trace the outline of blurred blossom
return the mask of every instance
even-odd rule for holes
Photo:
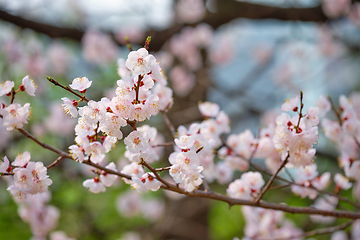
[[[116,36],[117,41],[121,43],[122,44],[126,44],[127,42],[128,41],[125,41],[126,36],[129,40],[129,41],[131,44],[136,43],[141,43],[145,42],[146,38],[145,37],[145,33],[143,29],[138,26],[131,26],[129,25],[122,28],[117,32],[115,38]]]
[[[4,52],[7,58],[8,63],[12,64],[13,63],[20,61],[21,57],[21,46],[17,39],[13,38],[14,37],[10,37],[6,39],[2,45],[2,49]]]
[[[76,119],[70,118],[69,116],[65,115],[63,110],[60,106],[61,102],[55,102],[50,105],[49,111],[50,109],[50,115],[45,119],[44,120],[44,125],[45,127],[49,132],[57,134],[61,136],[70,136],[74,134],[74,128],[76,124]]]
[[[271,57],[273,52],[271,46],[264,44],[259,44],[253,48],[251,53],[253,58],[256,62],[256,63],[261,65],[264,64],[265,64],[269,61]]]
[[[213,41],[213,42],[210,48],[209,57],[210,61],[214,64],[223,64],[227,63],[233,59],[235,50],[234,45],[231,34],[224,32],[226,33],[220,33],[220,35],[217,35]]]
[[[65,74],[71,64],[71,59],[72,57],[70,52],[67,47],[63,44],[59,42],[53,42],[49,47],[47,51],[49,61],[48,62],[53,73],[58,75]]]
[[[350,8],[350,0],[323,0],[323,2],[322,7],[325,14],[327,16],[330,18],[335,18],[339,17],[348,13]]]
[[[360,3],[356,3],[352,5],[351,8],[349,15],[349,19],[356,25],[359,27],[360,27]]]
[[[206,12],[206,9],[204,5],[204,1],[202,0],[179,0],[180,1],[177,1],[176,7],[175,9],[177,18],[180,22],[189,23],[195,23],[201,20],[204,16]]]
[[[171,86],[177,96],[183,97],[189,94],[195,85],[195,76],[191,73],[187,72],[184,68],[180,66],[176,66],[171,70],[170,75]]]
[[[117,47],[109,35],[107,35],[96,30],[90,30],[92,31],[87,31],[83,37],[82,41],[83,47],[83,55],[86,60],[92,63],[102,65],[106,65],[115,60],[118,54],[118,49]]]

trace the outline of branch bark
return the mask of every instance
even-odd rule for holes
[[[216,0],[217,12],[213,13],[208,12],[202,22],[207,23],[215,29],[224,24],[238,18],[255,19],[274,19],[286,21],[300,21],[323,22],[327,21],[329,19],[323,14],[321,6],[309,8],[285,8],[268,6],[245,2],[239,2],[232,0]],[[52,38],[68,38],[80,42],[85,32],[85,29],[80,29],[54,26],[50,24],[42,23],[11,14],[0,8],[0,19],[14,24],[21,28],[28,28],[40,33],[45,34]],[[151,49],[153,51],[159,50],[168,39],[173,35],[181,31],[185,24],[174,23],[171,28],[159,31],[151,30],[146,33],[147,36],[152,36]]]

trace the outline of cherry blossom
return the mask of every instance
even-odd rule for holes
[[[147,50],[144,48],[140,48],[139,50],[130,52],[127,59],[125,64],[127,68],[133,71],[134,75],[140,75],[144,74],[149,73],[151,69],[151,65],[155,63],[156,61],[155,57],[153,55],[149,54]]]
[[[96,194],[101,192],[105,192],[106,190],[105,186],[103,184],[98,177],[94,177],[93,179],[88,179],[83,182],[83,186],[89,189],[89,191]]]
[[[15,128],[22,128],[24,123],[27,123],[27,120],[30,115],[30,104],[28,103],[24,104],[23,108],[19,103],[15,103],[11,104],[2,110],[3,117],[4,123],[3,121],[3,125],[8,131],[12,131]]]
[[[72,89],[77,90],[81,92],[83,92],[91,86],[92,82],[93,81],[88,81],[90,80],[86,77],[79,78],[81,77],[77,78],[76,78],[71,82],[73,83],[69,85]]]
[[[14,86],[14,82],[12,81],[6,80],[8,81],[4,81],[6,82],[0,84],[0,96],[6,95],[10,96],[8,95],[10,94],[12,89]]]
[[[31,80],[27,74],[22,80],[22,85],[18,88],[22,91],[26,91],[30,96],[35,96],[35,91],[37,87],[32,79]]]

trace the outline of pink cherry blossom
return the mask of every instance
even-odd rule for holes
[[[12,81],[6,80],[8,81],[4,81],[6,82],[0,84],[0,96],[7,95],[9,95],[10,94],[12,89],[14,86],[14,82]]]
[[[88,179],[83,182],[83,186],[89,189],[89,191],[94,193],[96,194],[101,192],[105,192],[106,190],[105,186],[101,183],[99,178],[97,177],[96,177],[92,179]]]
[[[77,78],[76,78],[71,82],[73,83],[69,85],[72,89],[77,90],[81,92],[85,91],[87,89],[91,86],[92,82],[93,81],[88,81],[90,80],[86,77],[79,78],[81,77]]]
[[[35,96],[35,91],[37,87],[32,79],[31,80],[27,74],[22,80],[22,86],[21,84],[20,88],[22,91],[26,91],[30,96]]]

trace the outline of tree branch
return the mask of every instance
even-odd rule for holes
[[[245,2],[240,2],[232,0],[216,0],[217,8],[217,12],[213,13],[208,12],[202,22],[207,23],[215,29],[224,24],[238,18],[257,19],[274,19],[286,21],[300,21],[323,22],[327,21],[328,19],[322,11],[321,6],[310,8],[285,8],[268,6]],[[59,27],[44,23],[34,21],[10,14],[5,11],[0,9],[0,19],[14,24],[21,28],[26,28],[31,29],[37,32],[45,34],[52,38],[68,38],[80,42],[85,32],[83,29],[70,28],[66,27]],[[174,23],[171,28],[161,31],[151,30],[146,32],[146,36],[152,36],[151,51],[158,51],[171,36],[181,31],[184,26],[184,24]],[[138,44],[143,44],[139,42]]]

